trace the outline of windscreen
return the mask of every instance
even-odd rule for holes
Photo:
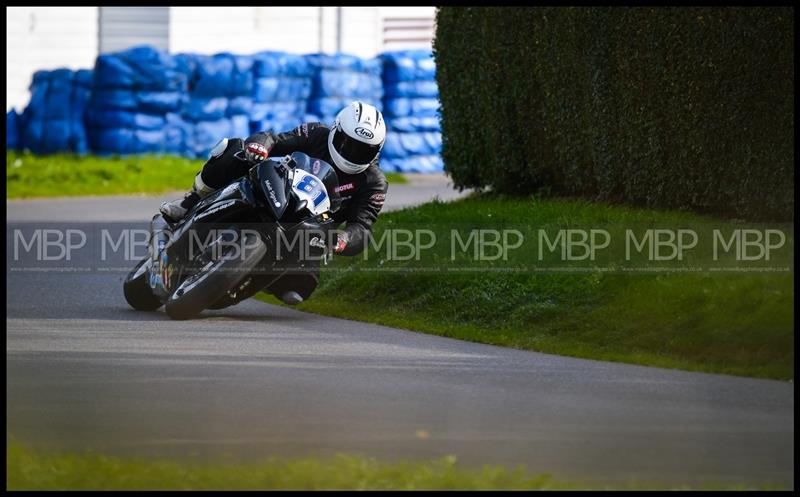
[[[323,160],[310,157],[302,152],[293,152],[291,155],[295,162],[295,168],[309,173],[320,179],[323,183],[327,191],[331,207],[331,212],[336,212],[339,208],[341,204],[341,197],[338,191],[338,178],[336,173],[332,166]]]

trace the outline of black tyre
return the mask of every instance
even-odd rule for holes
[[[124,294],[127,302],[135,309],[143,311],[154,311],[161,307],[162,303],[154,296],[148,282],[150,257],[147,257],[140,261],[137,265],[128,275],[123,285]]]
[[[268,251],[266,246],[257,234],[246,231],[242,236],[242,245],[249,247],[244,253],[234,257],[224,254],[218,259],[211,262],[200,271],[185,279],[172,293],[166,303],[166,312],[171,318],[180,320],[192,318],[204,310],[218,303],[226,294],[230,290],[252,271]]]
[[[237,302],[230,298],[231,297],[227,294],[206,308],[209,310],[218,310],[226,308],[233,305]]]

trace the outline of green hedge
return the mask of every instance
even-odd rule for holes
[[[546,193],[581,196],[600,201],[619,201],[649,207],[677,208],[754,220],[793,220],[794,154],[793,10],[789,8],[478,7],[445,7],[438,9],[434,49],[440,93],[444,165],[458,187],[488,187],[510,194]]]

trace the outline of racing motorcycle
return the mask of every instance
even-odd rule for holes
[[[137,264],[127,276],[123,285],[125,299],[136,310],[153,311],[164,305],[167,314],[174,319],[188,319],[196,316],[206,309],[221,309],[241,302],[287,274],[291,267],[300,268],[327,261],[330,236],[335,230],[332,216],[341,204],[336,173],[329,163],[295,151],[279,161],[271,158],[250,167],[248,174],[202,199],[178,223],[172,223],[160,213],[154,216],[150,225],[149,254]],[[238,152],[235,159],[245,161],[244,152]]]

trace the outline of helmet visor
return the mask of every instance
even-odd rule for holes
[[[332,141],[333,147],[345,160],[355,164],[369,164],[377,155],[381,148],[379,144],[372,145],[360,141],[347,135],[340,127],[336,127]]]

